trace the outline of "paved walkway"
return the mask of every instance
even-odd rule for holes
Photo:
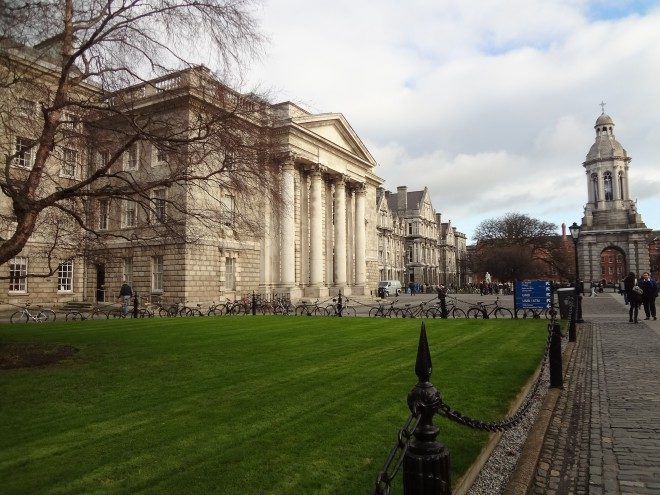
[[[563,390],[557,404],[544,441],[534,481],[529,494],[660,494],[660,321],[645,321],[641,309],[639,325],[628,323],[628,313],[621,296],[614,294],[600,294],[597,298],[584,298],[583,313],[586,322],[580,329],[576,348],[568,367]]]

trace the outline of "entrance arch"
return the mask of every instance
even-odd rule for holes
[[[614,246],[609,246],[602,250],[600,256],[601,276],[601,280],[605,279],[607,283],[617,283],[623,279],[628,273],[626,256],[623,250]]]

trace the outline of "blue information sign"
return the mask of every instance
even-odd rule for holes
[[[517,309],[546,309],[552,307],[552,287],[550,281],[538,280],[530,281],[516,281],[515,286],[515,305]]]

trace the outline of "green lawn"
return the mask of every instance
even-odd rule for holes
[[[69,343],[80,350],[75,356],[50,367],[0,371],[0,485],[3,493],[88,493],[367,494],[407,415],[406,396],[416,381],[413,369],[421,320],[334,319],[266,317],[91,321],[37,325],[0,325],[0,342]],[[449,404],[463,413],[487,420],[499,419],[540,361],[546,341],[546,322],[537,320],[511,321],[428,320],[427,329],[434,367],[432,381]],[[453,482],[468,468],[487,439],[487,435],[438,419],[441,441],[450,448]],[[395,493],[401,493],[399,476]]]

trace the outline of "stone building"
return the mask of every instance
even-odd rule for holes
[[[465,273],[461,274],[461,267],[466,267],[466,236],[455,229],[450,222],[442,223],[441,215],[434,210],[428,189],[417,191],[408,191],[406,186],[399,186],[396,193],[384,190],[379,191],[377,206],[378,216],[378,225],[377,229],[379,272],[381,280],[397,279],[405,285],[416,283],[432,285],[445,284],[461,285],[465,283]]]
[[[596,138],[588,153],[584,162],[588,199],[584,209],[578,246],[578,261],[581,278],[586,281],[611,280],[619,280],[630,271],[637,273],[648,271],[650,267],[648,241],[651,229],[647,228],[630,194],[629,180],[630,158],[625,150],[614,136],[614,120],[603,112],[598,118],[595,125]]]
[[[91,120],[61,125],[62,139],[52,161],[52,188],[61,188],[71,181],[83,181],[122,146],[121,137],[126,115],[145,116],[169,130],[200,116],[200,107],[221,111],[228,99],[266,108],[262,119],[249,124],[266,128],[274,138],[276,168],[265,181],[274,186],[239,193],[232,190],[232,168],[228,165],[226,186],[190,187],[185,182],[148,190],[142,203],[99,196],[84,206],[84,220],[94,235],[73,224],[71,242],[45,255],[49,232],[37,229],[21,253],[0,269],[0,275],[8,282],[5,303],[20,304],[28,300],[59,304],[69,301],[113,301],[124,279],[140,294],[171,302],[209,303],[253,292],[323,298],[340,290],[345,294],[366,294],[379,280],[376,191],[383,181],[375,174],[375,160],[341,113],[312,114],[290,102],[271,105],[231,91],[202,67],[194,67],[107,94],[92,85],[83,88],[95,97],[116,106],[118,101],[130,102],[130,111],[125,110],[115,122],[107,116],[101,133]],[[137,140],[123,151],[114,173],[129,174],[136,184],[147,184],[169,167],[179,166],[174,151],[162,149],[147,138]],[[2,144],[6,156],[16,155],[9,168],[12,178],[29,172],[38,128],[33,124],[19,131],[4,129]],[[14,47],[4,53],[16,64],[23,64],[24,71],[37,72],[45,82],[57,75],[57,66],[41,54],[32,58],[30,47]],[[40,95],[31,95],[27,88],[2,92],[2,103],[8,114],[36,112]],[[11,235],[12,205],[4,195],[0,199],[3,235]],[[187,217],[182,211],[208,211],[208,221],[213,203],[221,220],[212,228],[199,217]],[[29,277],[30,273],[48,271],[46,257],[50,258],[52,277]],[[231,163],[229,152],[217,158]],[[94,241],[100,236],[107,237],[102,245]],[[244,229],[246,222],[256,228]]]

